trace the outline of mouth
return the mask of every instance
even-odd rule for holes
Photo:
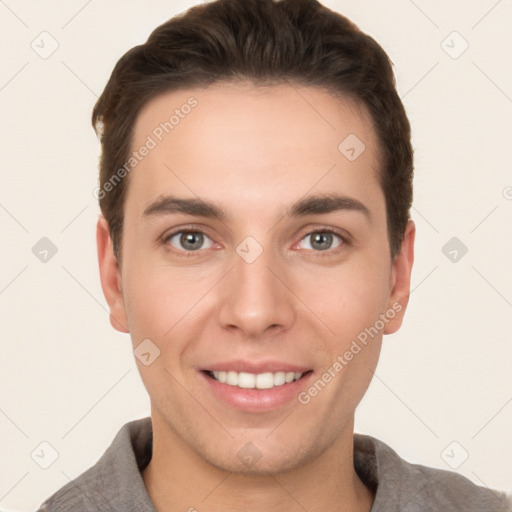
[[[250,413],[264,413],[297,403],[297,395],[306,388],[314,377],[313,370],[302,367],[293,367],[279,364],[253,365],[247,363],[240,365],[235,363],[230,365],[231,369],[222,364],[210,369],[205,369],[198,372],[205,387],[206,396],[210,396],[231,408]],[[239,367],[233,370],[233,366]],[[247,371],[235,371],[243,369]]]
[[[279,371],[275,372],[254,373],[230,371],[204,370],[204,373],[209,377],[223,384],[244,389],[251,389],[266,390],[286,385],[299,380],[313,371],[311,369],[304,372]]]

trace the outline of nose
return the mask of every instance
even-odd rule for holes
[[[233,253],[232,264],[232,269],[222,281],[221,305],[218,311],[218,320],[222,328],[235,332],[246,339],[259,340],[289,329],[295,319],[294,296],[287,287],[287,274],[278,260],[269,250],[265,250],[253,261],[245,255],[242,251]]]

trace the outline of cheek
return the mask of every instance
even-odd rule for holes
[[[127,314],[130,320],[130,332],[134,353],[141,378],[150,396],[155,403],[166,404],[173,400],[169,390],[179,391],[180,386],[175,383],[183,381],[180,365],[187,347],[186,343],[187,337],[182,335],[185,329],[190,337],[195,338],[193,331],[199,325],[193,322],[194,314],[194,305],[201,295],[197,289],[199,285],[194,281],[192,286],[187,286],[177,273],[157,266],[152,267],[140,265],[131,269],[131,281],[124,295]],[[150,353],[149,365],[136,355],[140,353]],[[140,345],[144,350],[136,348]]]
[[[160,338],[177,322],[179,315],[185,304],[186,300],[184,296],[185,290],[165,272],[157,269],[148,269],[141,265],[137,270],[131,269],[126,274],[130,276],[128,285],[125,291],[125,304],[130,323],[131,334],[134,339],[141,336],[145,338]]]
[[[327,270],[313,271],[301,277],[302,284],[298,294],[315,314],[328,328],[333,339],[350,343],[358,334],[374,324],[385,310],[390,291],[389,280],[389,272],[384,265],[367,261],[355,261],[352,263]]]
[[[173,354],[181,352],[180,340],[185,340],[186,336],[181,336],[185,330],[194,338],[193,331],[200,328],[201,322],[196,320],[202,313],[209,302],[205,294],[215,283],[214,272],[202,273],[192,268],[174,268],[159,264],[154,265],[134,264],[126,274],[130,279],[125,292],[125,302],[127,314],[130,320],[130,331],[134,345],[147,338],[151,339],[163,350],[168,351],[171,345]]]
[[[130,334],[135,345],[139,337],[153,339],[158,338],[161,332],[164,328],[164,318],[160,312],[165,307],[165,301],[169,300],[169,296],[163,301],[159,291],[146,280],[143,275],[138,275],[136,280],[132,280],[131,284],[125,295],[125,301],[127,313],[130,320]],[[172,325],[167,325],[168,330]]]

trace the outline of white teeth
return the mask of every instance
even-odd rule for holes
[[[277,386],[282,385],[286,382],[285,377],[285,372],[276,372],[274,375],[274,385],[276,385]]]
[[[273,387],[274,385],[274,378],[273,374],[269,372],[270,373],[257,374],[256,379],[256,388],[259,389],[269,389]]]
[[[238,385],[238,387],[245,388],[253,388],[255,387],[256,375],[248,373],[243,372],[239,372],[237,381],[238,380],[237,384],[230,384],[233,385]]]
[[[227,384],[235,386],[238,382],[238,378],[237,373],[233,371],[229,371],[228,373],[227,371],[227,377],[225,381]]]
[[[222,383],[248,389],[270,389],[276,386],[280,386],[298,379],[302,377],[303,374],[299,372],[289,372],[279,371],[274,373],[270,372],[255,374],[245,372],[225,371],[213,371],[212,373],[215,379]]]

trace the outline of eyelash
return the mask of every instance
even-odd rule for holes
[[[163,237],[163,244],[167,247],[172,247],[168,243],[171,238],[178,234],[189,233],[197,234],[202,234],[210,238],[207,233],[199,229],[181,229],[168,234]],[[170,250],[175,254],[181,257],[193,257],[197,255],[201,250],[197,251],[188,251],[172,248],[168,250]]]
[[[300,241],[309,236],[319,233],[329,233],[338,236],[342,241],[341,245],[334,249],[330,249],[323,251],[308,250],[315,257],[325,257],[325,255],[330,255],[337,254],[344,250],[347,245],[350,245],[349,240],[347,236],[332,228],[325,227],[306,233],[300,240]],[[199,229],[196,228],[192,229],[181,229],[164,236],[162,241],[164,245],[168,245],[169,240],[178,234],[189,233],[187,234],[194,233],[202,234],[210,238],[207,233]],[[172,248],[173,252],[181,257],[193,257],[202,250],[189,251]]]
[[[324,251],[318,251],[312,250],[312,255],[315,257],[321,257],[338,254],[346,249],[346,246],[350,244],[347,236],[342,234],[338,231],[332,228],[325,227],[327,228],[322,228],[309,232],[303,237],[302,236],[301,241],[308,236],[313,235],[319,233],[329,233],[335,235],[341,239],[341,245],[333,249],[329,249]]]

